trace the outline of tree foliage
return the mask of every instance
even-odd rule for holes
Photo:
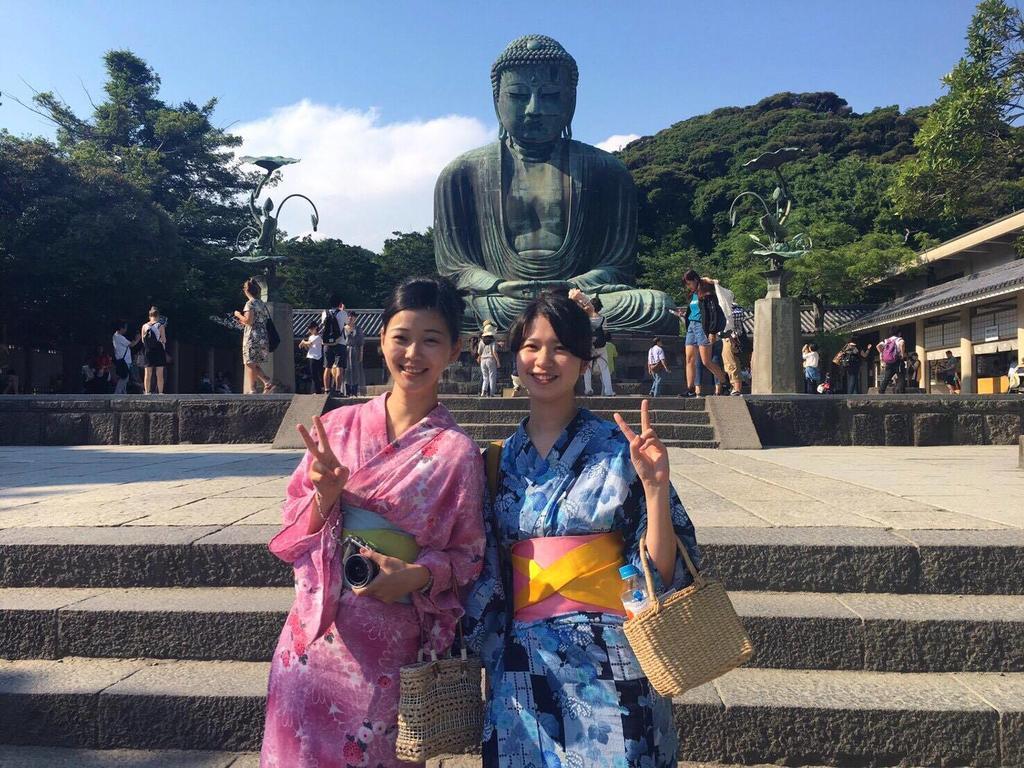
[[[913,140],[923,115],[919,109],[903,113],[896,107],[884,107],[859,116],[836,93],[781,93],[744,108],[729,107],[690,119],[629,145],[621,154],[639,187],[639,210],[641,283],[682,299],[682,273],[690,267],[728,282],[741,302],[748,305],[764,294],[763,260],[751,253],[755,246],[747,233],[758,233],[758,213],[752,209],[732,228],[728,220],[728,208],[738,193],[751,189],[767,194],[776,182],[769,172],[749,173],[742,168],[745,162],[765,152],[792,145],[805,150],[800,160],[786,165],[784,171],[796,206],[787,226],[791,232],[808,232],[814,243],[813,251],[790,262],[791,292],[817,304],[859,301],[872,280],[913,260],[913,249],[903,244],[903,230],[885,196],[897,163],[913,153]]]
[[[947,237],[1024,206],[1024,132],[1012,124],[1024,114],[1024,20],[1020,11],[1001,0],[982,0],[967,30],[966,54],[943,79],[947,91],[932,107],[914,142],[918,152],[901,166],[892,189],[892,198],[896,212],[918,227]]]

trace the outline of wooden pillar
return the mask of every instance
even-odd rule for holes
[[[976,385],[974,351],[974,347],[971,337],[971,312],[969,307],[964,307],[960,313],[960,326],[961,394],[975,394],[977,390]]]
[[[172,347],[173,363],[171,367],[172,374],[170,392],[177,394],[181,392],[180,386],[182,361],[181,356],[181,347],[179,342],[176,338],[172,343]]]
[[[919,379],[917,383],[922,392],[928,393],[930,378],[928,370],[928,362],[926,358],[925,335],[925,323],[923,319],[918,319],[915,324],[915,352],[917,353],[920,363],[918,375]]]
[[[1018,364],[1024,357],[1024,291],[1017,293],[1017,348],[1013,362]]]

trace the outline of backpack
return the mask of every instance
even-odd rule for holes
[[[898,339],[894,336],[887,339],[883,346],[880,354],[882,362],[888,364],[892,364],[898,362],[900,358]]]
[[[143,339],[145,350],[148,352],[162,350],[163,346],[160,341],[158,333],[155,330],[156,326],[152,324],[147,331]]]
[[[341,332],[337,316],[337,310],[328,309],[326,312],[326,319],[324,328],[322,332],[322,339],[325,344],[332,344],[338,341]]]
[[[604,348],[610,339],[610,336],[605,329],[605,321],[602,317],[600,324],[593,330],[593,347],[596,349]]]
[[[724,313],[720,305],[717,301],[708,301],[708,307],[711,311],[710,316],[706,318],[708,325],[705,329],[705,333],[709,335],[714,334],[719,334],[725,330],[727,321]]]

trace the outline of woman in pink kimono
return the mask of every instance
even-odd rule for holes
[[[270,543],[271,551],[294,566],[296,598],[276,648],[270,674],[260,768],[341,768],[409,765],[395,759],[400,666],[415,662],[421,646],[443,651],[451,644],[462,609],[459,594],[481,570],[484,542],[482,511],[484,476],[479,450],[437,398],[437,385],[444,368],[458,358],[463,301],[447,280],[413,279],[397,288],[384,315],[381,349],[394,382],[393,391],[363,404],[340,408],[314,420],[316,439],[299,426],[308,451],[291,477],[283,512],[284,528]],[[354,550],[373,562],[379,574],[363,587],[341,560]],[[358,543],[344,547],[346,537],[358,537]]]

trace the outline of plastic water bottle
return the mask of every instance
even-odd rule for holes
[[[649,602],[646,586],[643,581],[639,570],[631,564],[620,567],[619,572],[620,577],[623,581],[623,591],[619,594],[628,619],[631,619],[648,608]]]

